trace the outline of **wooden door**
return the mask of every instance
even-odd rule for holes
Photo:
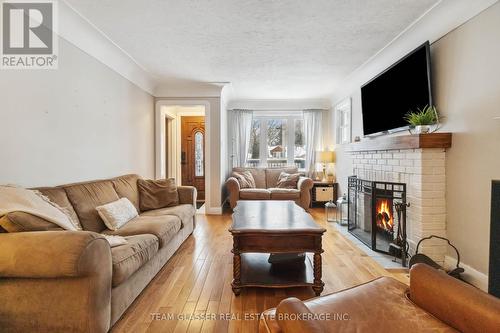
[[[181,170],[182,178],[182,185],[195,186],[198,192],[198,201],[204,201],[205,197],[205,125],[203,116],[183,116],[181,119],[181,162],[182,166]]]

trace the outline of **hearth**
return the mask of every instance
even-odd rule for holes
[[[356,176],[351,176],[348,180],[348,231],[373,250],[390,254],[402,259],[403,266],[406,265],[407,244],[406,239],[406,184],[402,183],[387,182],[367,180],[361,179]]]

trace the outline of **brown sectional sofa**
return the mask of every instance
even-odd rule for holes
[[[311,189],[313,185],[312,179],[305,177],[300,177],[298,184],[296,189],[292,189],[276,188],[279,176],[281,172],[292,173],[298,173],[296,166],[291,168],[233,168],[233,172],[250,171],[255,181],[256,188],[241,188],[237,179],[233,177],[229,177],[226,182],[226,187],[228,191],[230,205],[233,210],[238,200],[291,200],[297,202],[295,203],[308,211],[311,199]]]
[[[265,311],[259,323],[259,333],[297,333],[308,332],[312,333],[341,332],[382,332],[386,333],[415,332],[444,332],[489,333],[500,332],[500,300],[427,265],[418,264],[413,266],[410,272],[410,287],[390,277],[382,277],[358,286],[303,302],[295,298],[289,298],[282,301],[277,308]]]
[[[0,233],[0,332],[107,332],[192,232],[195,224],[196,188],[184,186],[177,187],[180,202],[178,206],[143,212],[139,211],[139,194],[137,186],[138,175],[128,175],[117,178],[38,189],[60,206],[68,210],[73,217],[79,220],[84,231],[53,231]],[[129,198],[141,214],[116,231],[107,230],[94,207],[116,200],[121,197]],[[105,238],[98,233],[126,236],[127,244],[111,248]]]

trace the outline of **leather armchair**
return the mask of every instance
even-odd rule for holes
[[[259,324],[259,332],[290,333],[309,332],[313,333],[334,332],[438,332],[497,333],[500,326],[500,300],[474,287],[422,263],[413,266],[410,272],[410,287],[390,277],[382,277],[358,286],[303,302],[295,298],[284,299],[276,308],[265,311]],[[335,319],[323,320],[311,319],[311,315],[321,315],[324,314],[336,315]]]

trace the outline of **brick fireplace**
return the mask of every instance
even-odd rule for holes
[[[445,197],[446,175],[445,169],[446,159],[446,148],[451,147],[451,133],[439,133],[437,134],[415,135],[408,135],[397,137],[386,137],[373,139],[367,142],[354,143],[349,146],[352,159],[352,174],[360,178],[373,181],[406,183],[407,189],[407,202],[411,204],[407,209],[407,238],[410,248],[410,254],[414,253],[417,242],[422,238],[432,234],[446,237],[446,202]],[[430,240],[421,245],[421,251],[442,265],[447,248],[443,242]]]

